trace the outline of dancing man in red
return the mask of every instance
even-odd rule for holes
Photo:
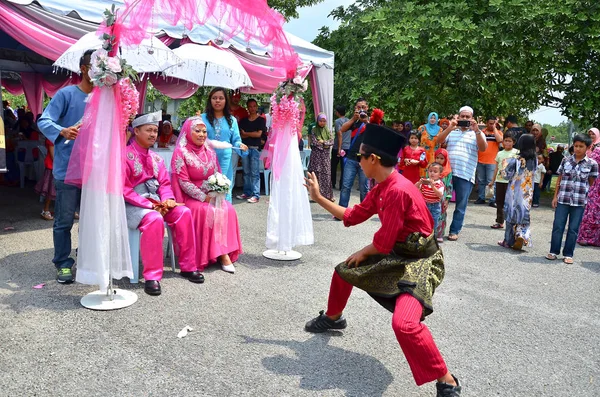
[[[432,301],[433,293],[444,277],[443,255],[436,241],[432,218],[418,189],[404,177],[396,172],[397,154],[405,144],[405,137],[386,127],[368,124],[358,156],[361,167],[367,178],[375,179],[377,184],[368,194],[363,202],[351,208],[342,207],[321,196],[315,174],[309,174],[306,182],[311,198],[338,219],[342,219],[346,227],[364,222],[377,213],[383,226],[374,234],[373,242],[354,254],[337,266],[332,279],[326,313],[321,311],[319,316],[308,322],[305,327],[306,331],[316,333],[346,328],[346,321],[342,314],[354,286],[364,290],[381,305],[393,313],[392,326],[418,386],[436,380],[437,397],[460,397],[461,389],[458,379],[449,372],[429,330],[420,320],[433,312]]]

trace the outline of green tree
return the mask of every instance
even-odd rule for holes
[[[267,2],[270,7],[278,11],[288,20],[292,18],[298,18],[299,15],[296,8],[311,6],[322,2],[324,0],[268,0]]]
[[[335,101],[341,103],[350,103],[359,96],[366,96],[372,105],[386,109],[386,118],[403,118],[422,122],[431,110],[443,115],[455,113],[462,104],[470,104],[478,115],[492,114],[501,115],[512,113],[523,116],[540,105],[554,100],[566,115],[590,121],[600,107],[600,90],[597,49],[600,41],[600,25],[594,22],[600,19],[599,5],[591,0],[565,0],[557,3],[540,0],[445,0],[434,2],[427,0],[360,0],[351,6],[334,9],[331,14],[341,24],[334,32],[324,27],[314,43],[336,53],[335,86]],[[581,91],[590,82],[590,93],[583,96],[570,95]],[[552,95],[556,91],[565,92],[564,99],[558,99]]]

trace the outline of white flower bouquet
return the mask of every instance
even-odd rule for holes
[[[204,180],[203,186],[204,190],[208,192],[208,193],[227,194],[230,188],[231,182],[226,176],[222,174],[217,172],[209,177],[205,182]]]

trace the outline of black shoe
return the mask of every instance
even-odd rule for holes
[[[149,281],[145,281],[145,283],[144,292],[150,295],[152,295],[156,296],[161,294],[161,291],[160,282],[155,280],[147,280]]]
[[[474,203],[475,204],[486,204],[486,203],[485,199],[478,198]]]
[[[490,202],[489,205],[490,207],[497,208],[497,204],[494,202]]]
[[[437,392],[436,397],[460,397],[462,387],[461,387],[457,378],[453,374],[452,377],[456,383],[456,387],[449,384],[437,382],[436,384]]]
[[[306,323],[305,328],[306,332],[317,333],[321,333],[333,329],[339,330],[340,329],[345,329],[347,326],[347,322],[343,316],[336,320],[332,320],[325,315],[322,309],[319,316],[313,319]]]
[[[186,272],[181,271],[183,272],[180,273],[182,277],[183,277],[194,283],[203,283],[205,280],[203,274],[198,271]]]

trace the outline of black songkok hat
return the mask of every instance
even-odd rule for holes
[[[367,124],[365,129],[363,141],[362,143],[376,149],[380,152],[388,155],[394,158],[398,156],[399,151],[406,145],[406,137],[391,128],[381,125],[371,124]]]

